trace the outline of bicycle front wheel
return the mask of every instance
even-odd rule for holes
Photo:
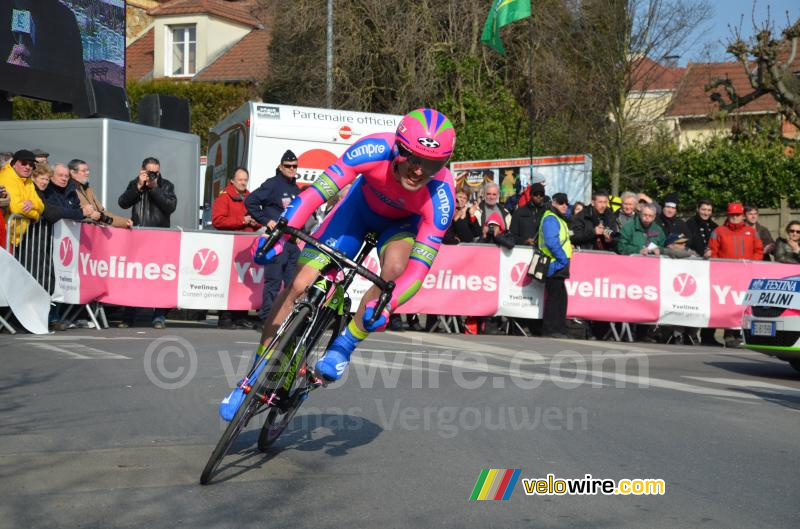
[[[312,343],[307,345],[304,362],[304,369],[297,376],[289,393],[290,405],[283,409],[276,407],[271,409],[268,413],[258,439],[258,447],[260,451],[266,452],[283,432],[294,417],[309,391],[308,384],[308,373],[304,370],[311,370],[343,328],[344,317],[339,315],[333,315],[329,320],[322,331]]]
[[[228,451],[239,434],[246,426],[262,405],[264,396],[269,397],[277,388],[278,381],[273,380],[278,377],[282,361],[287,352],[291,352],[299,336],[301,336],[310,313],[310,308],[304,306],[290,314],[291,321],[285,326],[285,330],[277,342],[258,378],[252,383],[250,391],[223,433],[201,474],[200,483],[205,486],[214,475],[222,459]]]

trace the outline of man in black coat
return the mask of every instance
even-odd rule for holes
[[[532,185],[531,190],[531,200],[522,206],[515,209],[512,215],[510,231],[515,243],[519,245],[524,245],[535,246],[537,242],[538,233],[542,215],[549,207],[549,201],[546,200],[545,193],[545,189],[543,183],[537,182]]]
[[[712,233],[718,226],[711,217],[713,212],[713,206],[711,201],[707,199],[700,199],[697,204],[696,214],[686,221],[687,233],[690,239],[686,246],[695,251],[699,256],[710,257],[711,253],[708,247],[708,242]]]
[[[124,209],[132,208],[132,220],[134,226],[147,227],[170,227],[170,217],[177,207],[177,200],[174,190],[174,185],[160,174],[160,163],[158,159],[152,157],[144,158],[138,177],[130,182],[126,190],[118,199],[118,205]]]
[[[274,176],[264,181],[258,189],[249,194],[245,200],[245,206],[249,214],[261,224],[272,230],[280,217],[291,202],[301,192],[296,183],[298,160],[296,156],[291,150],[287,150],[283,155]],[[293,279],[300,252],[298,247],[292,240],[285,244],[282,252],[264,266],[264,283],[262,304],[259,315],[262,320],[266,319],[275,300],[284,285],[288,285]]]
[[[683,220],[677,217],[677,212],[679,197],[677,193],[670,193],[665,196],[661,212],[656,219],[657,224],[662,227],[666,236],[673,234],[688,234],[689,232],[687,225]]]
[[[170,217],[177,207],[177,201],[173,184],[161,176],[159,160],[153,157],[147,157],[143,161],[137,178],[133,179],[118,200],[118,205],[124,209],[132,208],[132,220],[133,226],[170,228]],[[168,310],[164,308],[155,308],[153,311],[152,324],[155,329],[165,329],[165,321]],[[135,320],[136,310],[132,307],[126,307],[123,318],[117,327],[126,328],[132,326]]]
[[[582,249],[589,250],[614,251],[615,247],[615,238],[619,232],[615,215],[609,206],[609,196],[606,190],[597,190],[592,194],[591,206],[585,208],[572,219],[570,227],[573,233],[571,239],[572,244]]]

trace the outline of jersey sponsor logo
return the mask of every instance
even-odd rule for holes
[[[436,252],[432,251],[431,249],[416,245],[412,247],[412,257],[416,257],[425,262],[429,266],[431,265],[436,256]]]
[[[418,142],[425,147],[433,149],[440,147],[440,143],[434,139],[426,137],[421,137],[417,139]]]
[[[442,237],[434,235],[430,235],[429,237],[428,235],[428,240],[432,242],[437,244],[441,244],[443,239],[442,238]]]
[[[385,203],[395,208],[404,209],[402,204],[393,200],[379,191],[375,188],[369,185],[369,189],[373,191],[378,198]]]
[[[344,176],[344,171],[337,165],[339,164],[333,164],[328,167],[328,171],[329,170],[335,173],[339,176]]]
[[[435,181],[431,183],[437,186],[435,194],[438,200],[434,201],[434,224],[440,229],[444,230],[450,225],[453,200],[453,195],[446,185],[441,182]]]
[[[379,161],[388,159],[390,151],[388,144],[384,140],[366,139],[355,144],[345,152],[344,159],[349,166],[354,166],[371,162]]]
[[[338,193],[339,189],[335,184],[325,173],[321,173],[318,177],[315,183],[313,184],[316,189],[327,199],[332,197]]]

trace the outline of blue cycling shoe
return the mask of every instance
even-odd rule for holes
[[[221,418],[226,421],[231,421],[239,407],[244,400],[246,395],[241,386],[242,386],[246,379],[243,379],[231,392],[231,393],[222,400],[219,406],[219,413]]]
[[[332,347],[325,354],[316,365],[315,372],[328,382],[333,382],[339,380],[344,373],[349,363],[349,355]]]
[[[257,368],[250,376],[242,379],[232,391],[221,402],[219,406],[219,413],[221,418],[226,421],[231,421],[240,406],[246,397],[246,394],[242,386],[251,382],[257,380],[259,374],[267,362],[258,363],[259,357],[256,357],[255,362]]]

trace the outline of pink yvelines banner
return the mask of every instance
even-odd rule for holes
[[[128,230],[62,221],[55,225],[53,260],[56,285],[53,300],[69,303],[102,302],[128,306],[232,310],[256,309],[261,305],[264,269],[251,261],[249,249],[253,236],[211,231],[195,232],[138,229]],[[702,327],[738,327],[742,311],[741,302],[752,278],[779,278],[798,274],[798,266],[759,262],[680,260],[576,251],[571,262],[571,278],[567,280],[568,316],[593,320],[657,323]],[[488,245],[443,246],[419,293],[399,312],[476,316],[500,315],[527,318],[541,318],[543,302],[543,286],[526,275],[532,250],[526,247],[504,250]],[[371,284],[358,278],[349,290],[354,308]],[[374,252],[365,263],[372,271],[380,270]]]

